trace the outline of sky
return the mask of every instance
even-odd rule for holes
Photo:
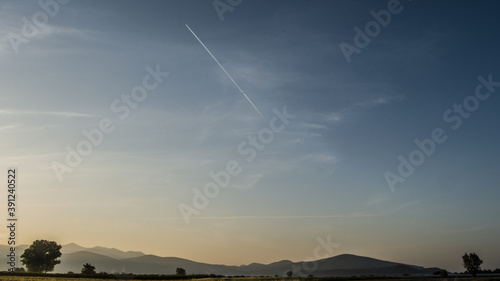
[[[499,18],[497,1],[226,1],[44,1],[0,1],[0,159],[2,182],[7,183],[7,168],[17,168],[17,244],[28,244],[37,239],[50,239],[62,244],[73,242],[86,247],[101,246],[190,259],[201,262],[236,265],[313,259],[319,238],[338,244],[331,256],[346,253],[462,272],[461,255],[475,251],[484,261],[483,268],[500,268],[499,182],[500,124]],[[3,228],[0,244],[7,244],[8,233]],[[0,213],[0,225],[6,223],[7,210]],[[7,203],[7,186],[0,193]]]

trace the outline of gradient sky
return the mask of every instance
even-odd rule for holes
[[[348,253],[425,266],[435,266],[461,272],[461,254],[474,251],[484,260],[483,268],[500,268],[499,181],[500,86],[454,131],[442,114],[475,93],[479,75],[500,82],[499,1],[401,1],[401,10],[348,64],[338,44],[354,44],[355,27],[363,28],[374,18],[369,12],[387,9],[388,1],[244,1],[225,14],[222,22],[210,1],[72,1],[59,7],[59,11],[15,52],[8,38],[14,34],[22,35],[23,17],[31,21],[35,13],[43,11],[36,1],[0,1],[0,155],[3,183],[9,166],[19,168],[18,243],[30,244],[34,239],[50,239],[62,244],[74,242],[83,246],[106,246],[164,256],[175,256],[203,262],[240,265],[255,262],[267,263],[284,259],[299,261],[312,256],[319,236],[341,244],[334,255]],[[268,126],[185,25],[189,25],[268,120],[274,116],[273,107],[297,116],[249,163],[237,150],[238,145]],[[111,119],[115,127],[81,164],[59,182],[51,164],[55,162],[65,163],[66,149],[85,139],[81,131],[95,129],[103,118]],[[399,154],[406,158],[417,147],[413,140],[429,138],[434,128],[442,128],[448,138],[402,183],[397,183],[392,193],[384,176],[385,171],[397,173]],[[240,163],[242,171],[186,225],[178,204],[192,205],[193,191],[212,181],[209,172],[222,170],[232,160]],[[146,67],[157,67],[170,75],[123,119],[109,105],[142,83]],[[6,212],[1,212],[0,218],[5,224]],[[0,239],[6,244],[5,228]]]

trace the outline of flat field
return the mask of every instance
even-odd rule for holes
[[[192,279],[185,279],[182,281],[309,281],[307,280],[314,281],[382,281],[386,280],[389,281],[500,281],[500,277],[477,277],[475,278],[469,277],[453,278],[455,277],[447,278],[425,278],[421,277],[411,278],[376,278],[372,279],[368,278],[276,278],[268,277],[270,278],[256,277],[236,277],[234,278],[214,278]],[[54,277],[42,277],[20,276],[0,276],[0,281],[96,281],[119,280],[127,280],[125,279],[108,279],[86,278],[76,278]],[[142,281],[148,281],[147,279]]]

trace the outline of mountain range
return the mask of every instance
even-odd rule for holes
[[[370,275],[379,276],[424,275],[430,275],[440,268],[426,268],[418,266],[380,260],[372,258],[346,254],[331,257],[314,261],[304,262],[295,262],[284,260],[268,264],[253,263],[248,265],[234,266],[202,263],[175,257],[163,257],[131,251],[126,252],[113,248],[98,247],[86,248],[73,243],[62,246],[61,251],[62,255],[60,264],[55,267],[55,273],[65,273],[70,271],[79,273],[84,263],[89,263],[96,267],[96,272],[147,274],[174,274],[177,267],[182,267],[190,274],[212,274],[230,276],[237,276],[241,275],[250,276],[283,276],[289,271],[293,271],[294,275],[306,276],[310,274],[316,276],[355,276]],[[27,245],[21,245],[17,247],[18,262]],[[6,270],[6,255],[0,255],[0,263],[4,266],[0,270]],[[3,254],[8,252],[9,246],[0,245],[0,250]]]

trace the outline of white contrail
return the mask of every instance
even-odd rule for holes
[[[230,79],[239,90],[245,97],[250,103],[258,113],[264,120],[266,120],[265,118],[254,104],[244,92],[238,85],[234,80],[228,73],[225,69],[219,62],[215,57],[205,45],[194,32],[186,23],[186,26],[195,37],[205,49],[211,56],[224,72]]]

